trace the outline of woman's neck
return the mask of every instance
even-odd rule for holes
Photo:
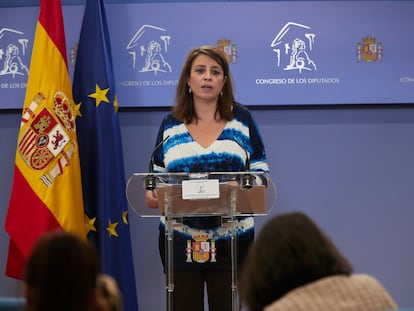
[[[200,102],[194,103],[195,111],[197,116],[197,120],[196,121],[206,122],[213,121],[219,121],[220,119],[219,115],[217,115],[217,104],[216,100],[211,102]]]

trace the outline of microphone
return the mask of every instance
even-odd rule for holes
[[[240,147],[245,153],[246,158],[245,163],[245,170],[247,173],[242,175],[241,178],[241,184],[243,188],[245,188],[249,189],[253,187],[255,178],[253,175],[249,173],[250,169],[250,157],[247,151],[241,144],[241,143],[236,140],[234,140]]]
[[[151,155],[148,170],[149,173],[146,177],[145,175],[143,183],[145,189],[151,191],[155,189],[156,187],[156,179],[154,175],[153,176],[154,166],[154,156],[157,151],[164,143],[170,136],[165,137],[161,142],[156,145]]]

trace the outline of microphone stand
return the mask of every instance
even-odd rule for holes
[[[249,173],[250,169],[250,157],[247,151],[242,145],[241,143],[236,140],[234,140],[240,147],[245,153],[246,158],[245,163],[245,168],[246,174],[243,174],[240,179],[240,183],[243,188],[249,189],[253,187],[254,185],[255,176]]]
[[[169,137],[168,135],[167,137],[162,140],[159,144],[157,144],[152,153],[150,159],[149,166],[148,170],[149,174],[143,178],[143,185],[145,190],[151,191],[155,189],[156,187],[156,178],[153,174],[154,168],[154,157],[155,153],[164,143]]]

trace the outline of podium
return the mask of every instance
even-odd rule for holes
[[[277,192],[275,185],[269,177],[268,173],[260,172],[219,172],[197,173],[135,173],[127,180],[126,195],[131,208],[142,217],[165,217],[165,246],[166,304],[168,311],[172,311],[172,304],[174,288],[174,254],[173,235],[174,229],[181,225],[183,218],[192,217],[220,216],[222,226],[227,226],[231,233],[230,243],[231,265],[231,284],[232,306],[233,311],[239,310],[239,299],[237,285],[237,243],[236,222],[238,216],[265,216],[271,211],[276,202]],[[149,208],[145,203],[146,191],[157,191],[158,209]]]

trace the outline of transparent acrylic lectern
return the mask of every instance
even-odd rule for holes
[[[134,211],[142,217],[157,217],[164,216],[166,225],[165,236],[165,250],[166,300],[167,311],[171,311],[174,288],[174,262],[173,235],[174,229],[182,223],[182,218],[187,217],[220,216],[223,226],[229,226],[231,234],[230,247],[232,275],[231,289],[232,297],[232,311],[240,310],[237,286],[237,250],[236,217],[251,215],[256,216],[268,214],[275,204],[277,192],[274,184],[270,179],[268,174],[263,172],[211,172],[209,173],[135,173],[128,180],[126,190],[127,199]],[[159,209],[151,209],[145,204],[146,191],[157,191]]]

